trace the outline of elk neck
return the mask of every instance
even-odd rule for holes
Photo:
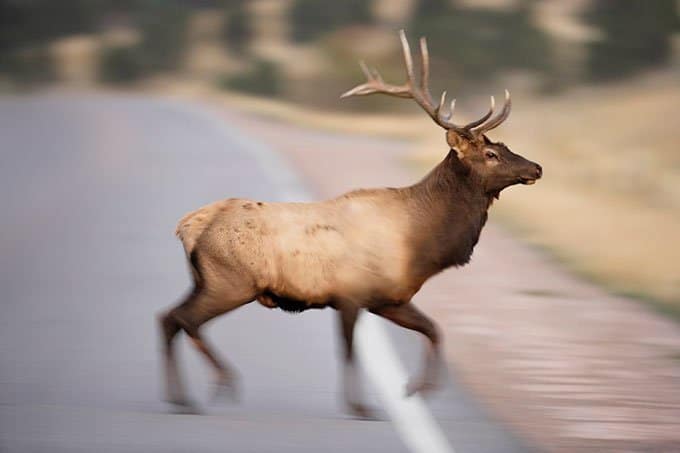
[[[411,267],[421,278],[425,279],[451,266],[461,266],[468,263],[486,220],[488,210],[494,197],[486,194],[481,181],[458,160],[455,151],[451,150],[445,159],[419,182],[407,188],[409,205],[410,237],[413,253]]]

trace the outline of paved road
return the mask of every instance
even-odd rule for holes
[[[155,314],[175,302],[190,284],[181,247],[172,234],[176,220],[184,213],[212,200],[233,196],[278,200],[282,195],[281,178],[261,166],[262,158],[243,145],[250,139],[216,126],[198,107],[148,99],[88,95],[75,97],[51,96],[0,99],[0,208],[3,232],[0,236],[0,280],[3,314],[0,318],[0,451],[17,452],[319,452],[408,452],[385,412],[382,421],[359,421],[345,416],[338,401],[338,373],[334,317],[331,311],[315,311],[293,316],[251,304],[207,326],[207,336],[240,370],[243,388],[239,405],[209,405],[209,370],[184,340],[180,351],[183,371],[193,398],[201,404],[204,415],[173,414],[161,400]],[[493,423],[457,386],[451,384],[428,406],[456,452],[524,451],[517,441]],[[406,366],[412,370],[419,364],[420,343],[411,335],[389,330]],[[368,397],[377,405],[373,390],[367,388]]]

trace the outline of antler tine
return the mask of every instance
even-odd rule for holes
[[[382,77],[379,72],[375,67],[372,71],[372,75],[374,79],[378,82],[382,84],[384,84]]]
[[[377,93],[382,93],[404,98],[408,98],[412,97],[408,85],[395,85],[385,84],[381,76],[377,70],[368,68],[364,61],[360,61],[359,64],[368,81],[349,90],[341,95],[340,98],[346,98],[352,96],[356,96],[367,95]]]
[[[495,99],[493,95],[490,98],[490,105],[489,109],[486,114],[485,114],[480,118],[465,125],[464,128],[469,129],[479,126],[483,123],[490,118],[494,111],[495,105]]]
[[[413,67],[413,63],[412,56],[409,44],[407,39],[405,33],[404,29],[401,29],[399,33],[403,51],[408,81],[408,83],[412,89],[415,88],[415,79]]]
[[[443,92],[439,104],[436,108],[429,89],[429,75],[430,71],[429,58],[429,52],[426,37],[421,37],[419,42],[421,55],[421,70],[420,91],[415,90],[414,83],[412,76],[413,72],[411,58],[407,59],[407,68],[412,86],[413,97],[430,116],[442,127],[446,129],[463,130],[466,126],[461,127],[449,121],[452,117],[455,104],[455,98],[451,102],[451,107],[447,115],[443,111],[446,95],[446,91]],[[405,54],[408,52],[410,58],[410,52],[404,30],[401,30],[400,35]],[[487,115],[483,120],[489,119]]]
[[[445,129],[459,129],[459,126],[449,123],[440,116],[440,109],[435,106],[430,93],[428,85],[429,79],[429,54],[425,38],[421,38],[420,43],[421,57],[422,59],[420,88],[417,87],[414,74],[412,56],[407,38],[404,30],[402,28],[399,33],[403,51],[408,80],[407,85],[409,86],[411,96],[435,122]]]
[[[360,60],[359,63],[359,65],[363,73],[367,79],[367,80],[371,80],[372,79],[372,75],[369,69],[364,60]]]
[[[429,60],[429,53],[427,45],[427,41],[425,37],[421,37],[420,41],[421,63],[422,61],[421,70],[421,84],[420,82],[421,89],[425,98],[429,103],[433,103],[431,94],[429,88],[429,75],[430,71]]]
[[[437,108],[436,107],[436,111],[438,118],[444,121],[448,121],[449,120],[452,114],[451,110],[448,114],[443,114],[443,109],[446,99],[447,92],[446,90],[442,92],[439,104]]]
[[[510,113],[512,104],[510,96],[510,92],[506,89],[505,92],[505,101],[502,109],[500,113],[495,117],[486,123],[481,125],[474,129],[474,133],[484,133],[489,131],[497,127],[506,120]]]

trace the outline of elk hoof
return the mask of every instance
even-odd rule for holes
[[[214,402],[218,402],[220,401],[234,403],[239,401],[239,393],[237,383],[235,378],[224,378],[219,380],[215,383],[212,400]]]
[[[407,384],[405,390],[405,396],[409,397],[413,395],[417,392],[425,394],[429,394],[435,391],[439,388],[438,384],[433,380],[418,379],[420,380],[411,381]]]
[[[350,414],[357,418],[371,420],[377,420],[374,411],[369,407],[361,403],[347,402],[348,408]]]
[[[172,413],[179,414],[200,414],[200,412],[196,405],[191,401],[184,397],[170,397],[165,399],[165,401],[173,406]]]

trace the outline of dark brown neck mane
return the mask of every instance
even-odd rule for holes
[[[461,266],[469,262],[473,249],[479,238],[482,229],[487,219],[487,212],[494,197],[485,193],[481,181],[468,171],[457,158],[455,151],[451,150],[445,159],[439,164],[422,180],[406,189],[410,203],[409,211],[411,216],[412,233],[411,238],[416,253],[411,268],[425,279],[451,266]]]

